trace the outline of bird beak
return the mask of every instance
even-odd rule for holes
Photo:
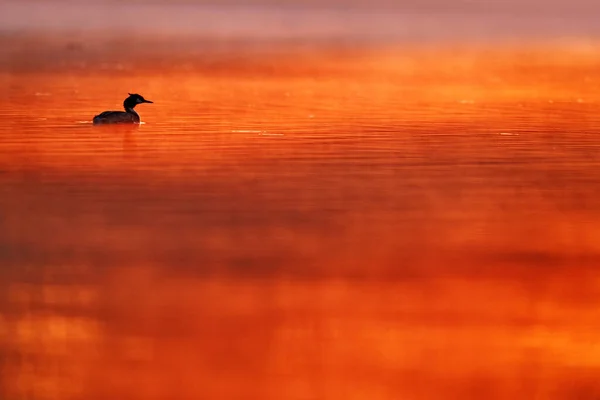
[[[147,103],[153,103],[153,101],[145,100],[142,102]]]

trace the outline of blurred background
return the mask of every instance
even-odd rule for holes
[[[282,1],[239,1],[229,0],[220,2],[195,0],[163,1],[117,1],[105,0],[25,1],[1,0],[0,5],[0,29],[7,31],[23,30],[30,31],[48,30],[77,32],[81,34],[102,31],[114,34],[125,32],[153,35],[165,34],[194,35],[206,35],[224,38],[305,38],[371,40],[476,40],[499,38],[524,39],[546,39],[560,37],[584,37],[600,33],[596,20],[600,7],[599,3],[588,0],[537,0],[517,1],[513,0],[393,1],[378,0]]]

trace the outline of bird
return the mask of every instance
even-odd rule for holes
[[[128,93],[129,97],[124,100],[123,104],[125,111],[105,111],[93,117],[93,125],[104,124],[114,124],[118,123],[127,124],[140,124],[140,117],[134,110],[135,106],[142,103],[154,103],[151,101],[145,99],[142,95]]]

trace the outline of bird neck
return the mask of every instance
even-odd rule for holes
[[[138,116],[137,112],[135,111],[133,107],[127,107],[126,105],[125,110],[126,112],[130,114],[132,114]]]

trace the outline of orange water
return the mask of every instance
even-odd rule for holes
[[[112,52],[101,63],[82,56],[30,67],[23,59],[3,66],[0,108],[0,398],[9,399],[591,399],[600,396],[598,339],[600,282],[595,271],[600,262],[598,151],[600,59],[595,53],[548,49],[449,50],[389,48],[369,51],[301,50],[263,54],[228,52],[208,55],[171,52],[166,57],[141,55],[118,61]],[[138,106],[144,124],[138,127],[94,127],[89,121],[97,112],[119,108],[126,92],[138,92],[156,103]]]

